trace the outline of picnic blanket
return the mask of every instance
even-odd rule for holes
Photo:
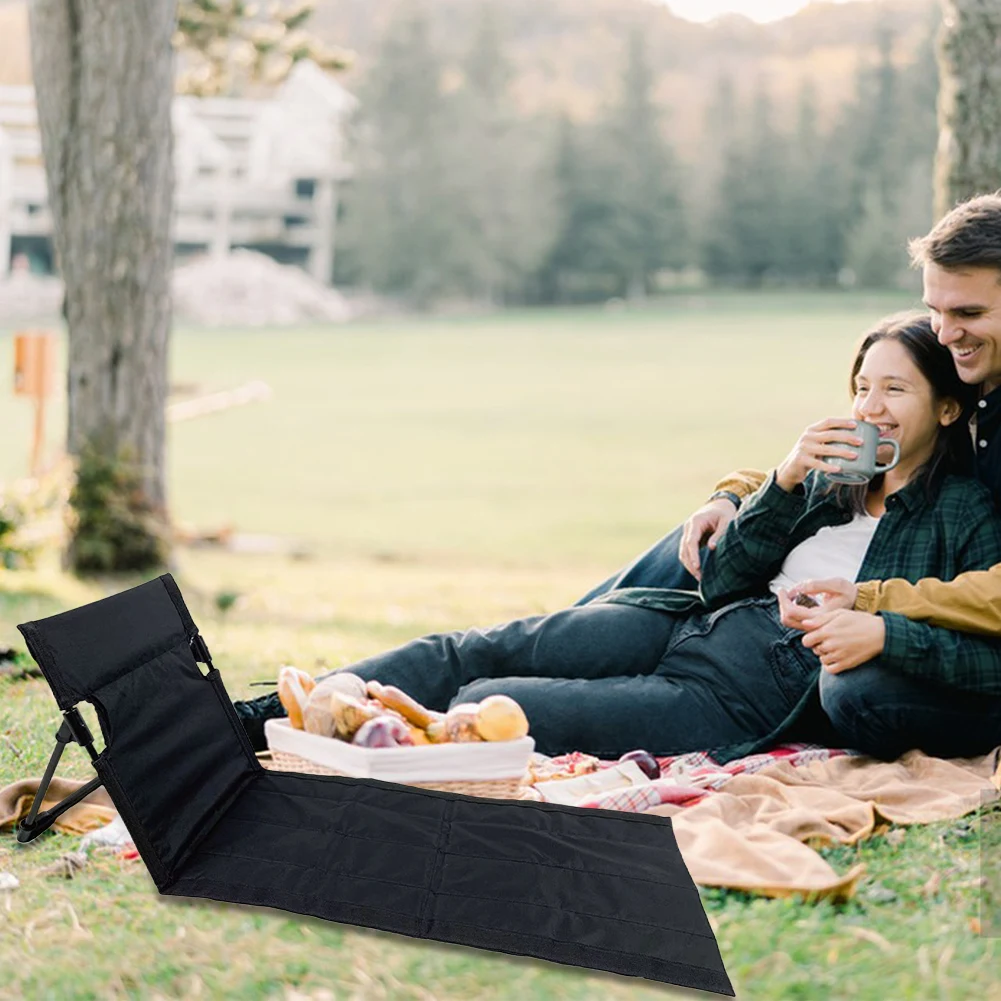
[[[700,885],[733,888],[772,897],[797,896],[807,900],[851,898],[866,867],[860,863],[839,875],[814,849],[834,843],[853,844],[887,829],[888,824],[920,824],[958,818],[997,798],[1001,789],[1001,746],[980,757],[940,759],[913,749],[890,763],[859,753],[799,746],[735,761],[721,769],[709,760],[693,765],[689,780],[701,784],[688,794],[665,795],[664,801],[643,810],[671,817],[678,844],[694,881]]]
[[[866,867],[861,863],[839,875],[814,849],[834,843],[854,844],[886,829],[889,824],[918,824],[958,818],[974,810],[986,799],[998,797],[1001,786],[1001,745],[979,758],[939,759],[912,750],[893,762],[884,762],[852,750],[805,744],[787,744],[722,765],[702,751],[661,759],[661,780],[584,799],[578,805],[638,812],[651,812],[671,817],[676,840],[694,881],[700,885],[732,888],[772,897],[799,896],[806,900],[851,898]],[[72,833],[83,833],[116,818],[104,789],[100,789],[57,820],[56,828]],[[0,790],[0,831],[27,813],[38,780],[29,778]],[[82,782],[55,778],[49,792],[53,803],[81,786]]]
[[[118,816],[110,797],[103,787],[99,787],[56,819],[53,826],[56,830],[72,834],[84,834],[108,824]],[[38,777],[20,780],[0,789],[0,832],[15,827],[27,815],[42,780]],[[54,806],[87,783],[85,782],[53,776],[40,808],[41,813]]]

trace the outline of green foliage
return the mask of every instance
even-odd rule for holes
[[[661,110],[654,104],[652,92],[653,80],[643,36],[635,28],[628,37],[620,100],[601,127],[602,143],[608,166],[608,187],[612,208],[609,221],[613,229],[611,254],[605,268],[618,276],[623,290],[633,297],[645,295],[651,275],[663,268],[687,263],[685,219],[682,210],[679,178],[673,155],[664,136]]]
[[[786,143],[775,127],[772,103],[766,80],[760,79],[755,93],[751,118],[736,133],[726,154],[706,251],[707,266],[710,273],[733,282],[758,287],[771,283],[782,268],[785,238],[782,223],[783,192],[781,188]]]
[[[884,288],[891,286],[906,268],[906,253],[895,215],[892,209],[883,199],[878,187],[874,185],[864,193],[862,210],[855,224],[846,236],[845,261],[852,283],[863,287]]]
[[[117,449],[91,442],[83,448],[79,461],[76,480],[69,498],[74,523],[68,552],[70,566],[79,573],[143,571],[165,567],[169,557],[169,531],[162,514],[149,500],[143,487],[141,473],[134,459],[134,451],[126,446]]]
[[[215,606],[218,611],[225,615],[236,603],[240,596],[240,591],[225,589],[216,593],[214,600]]]
[[[350,191],[344,239],[356,247],[358,265],[364,280],[378,290],[402,293],[420,307],[439,296],[456,290],[462,266],[458,221],[451,202],[448,109],[441,87],[443,67],[429,37],[427,23],[418,8],[391,22],[382,41],[377,63],[361,93],[362,110],[357,122],[355,152],[356,177]]]
[[[454,177],[453,207],[458,219],[457,234],[462,242],[462,272],[460,283],[466,294],[498,304],[517,292],[527,277],[537,270],[553,242],[555,222],[552,186],[542,174],[543,164],[532,123],[519,121],[510,90],[513,72],[504,50],[504,35],[498,7],[491,2],[484,7],[469,49],[462,61],[463,86],[449,97],[453,140],[449,155]]]
[[[271,0],[263,12],[261,4],[237,0],[179,0],[175,44],[180,51],[182,68],[178,81],[178,91],[205,97],[235,93],[254,81],[280,82],[297,61],[309,58],[328,71],[346,69],[352,62],[351,52],[328,45],[304,30],[316,5],[310,0]]]
[[[26,558],[26,554],[15,540],[15,535],[21,523],[19,514],[12,509],[5,501],[0,508],[0,566],[9,569],[14,569],[21,565]]]
[[[6,487],[0,484],[0,569],[29,569],[35,566],[46,545],[46,540],[58,535],[62,526],[69,489],[70,470],[67,463],[59,463],[38,479],[20,480]]]
[[[337,276],[427,306],[444,297],[463,296],[497,303],[558,302],[644,295],[672,272],[700,265],[713,283],[741,286],[882,287],[899,283],[906,263],[900,247],[930,223],[936,84],[930,20],[917,55],[901,60],[900,26],[891,18],[876,23],[869,49],[861,51],[853,96],[832,110],[821,78],[804,77],[794,115],[787,114],[764,75],[744,98],[746,72],[725,63],[714,91],[700,110],[702,142],[697,149],[680,148],[670,125],[692,96],[664,91],[664,53],[679,59],[676,47],[651,44],[642,26],[625,34],[616,95],[594,114],[517,111],[513,38],[545,20],[543,14],[484,0],[470,5],[452,43],[428,10],[402,3],[388,22],[381,48],[364,81],[354,180],[347,196]]]

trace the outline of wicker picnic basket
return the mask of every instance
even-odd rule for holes
[[[425,780],[408,778],[406,766],[390,775],[368,770],[365,766],[370,762],[388,758],[390,752],[398,760],[406,761],[409,752],[419,752],[412,757],[428,759],[427,751],[459,750],[455,745],[445,745],[435,748],[379,749],[358,748],[343,742],[291,729],[283,719],[266,723],[269,750],[258,755],[262,765],[273,770],[301,772],[307,774],[381,778],[417,787],[490,798],[521,799],[529,788],[528,762],[535,742],[525,737],[503,749],[509,759],[513,753],[519,763],[509,769],[510,774],[487,778],[461,777],[451,778],[437,777]],[[500,751],[500,745],[484,743],[462,746],[465,756],[482,758]],[[455,772],[462,773],[462,765],[454,765]],[[296,753],[300,748],[305,754]]]

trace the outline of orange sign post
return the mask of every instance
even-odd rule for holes
[[[44,436],[45,402],[47,397],[51,395],[53,387],[55,358],[55,335],[49,331],[28,331],[15,334],[14,396],[30,396],[35,401],[35,416],[31,463],[31,475],[37,478],[40,474]]]

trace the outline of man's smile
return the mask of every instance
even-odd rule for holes
[[[971,359],[982,347],[982,342],[974,345],[966,345],[961,348],[955,347],[952,348],[953,355],[957,360],[965,362]]]

